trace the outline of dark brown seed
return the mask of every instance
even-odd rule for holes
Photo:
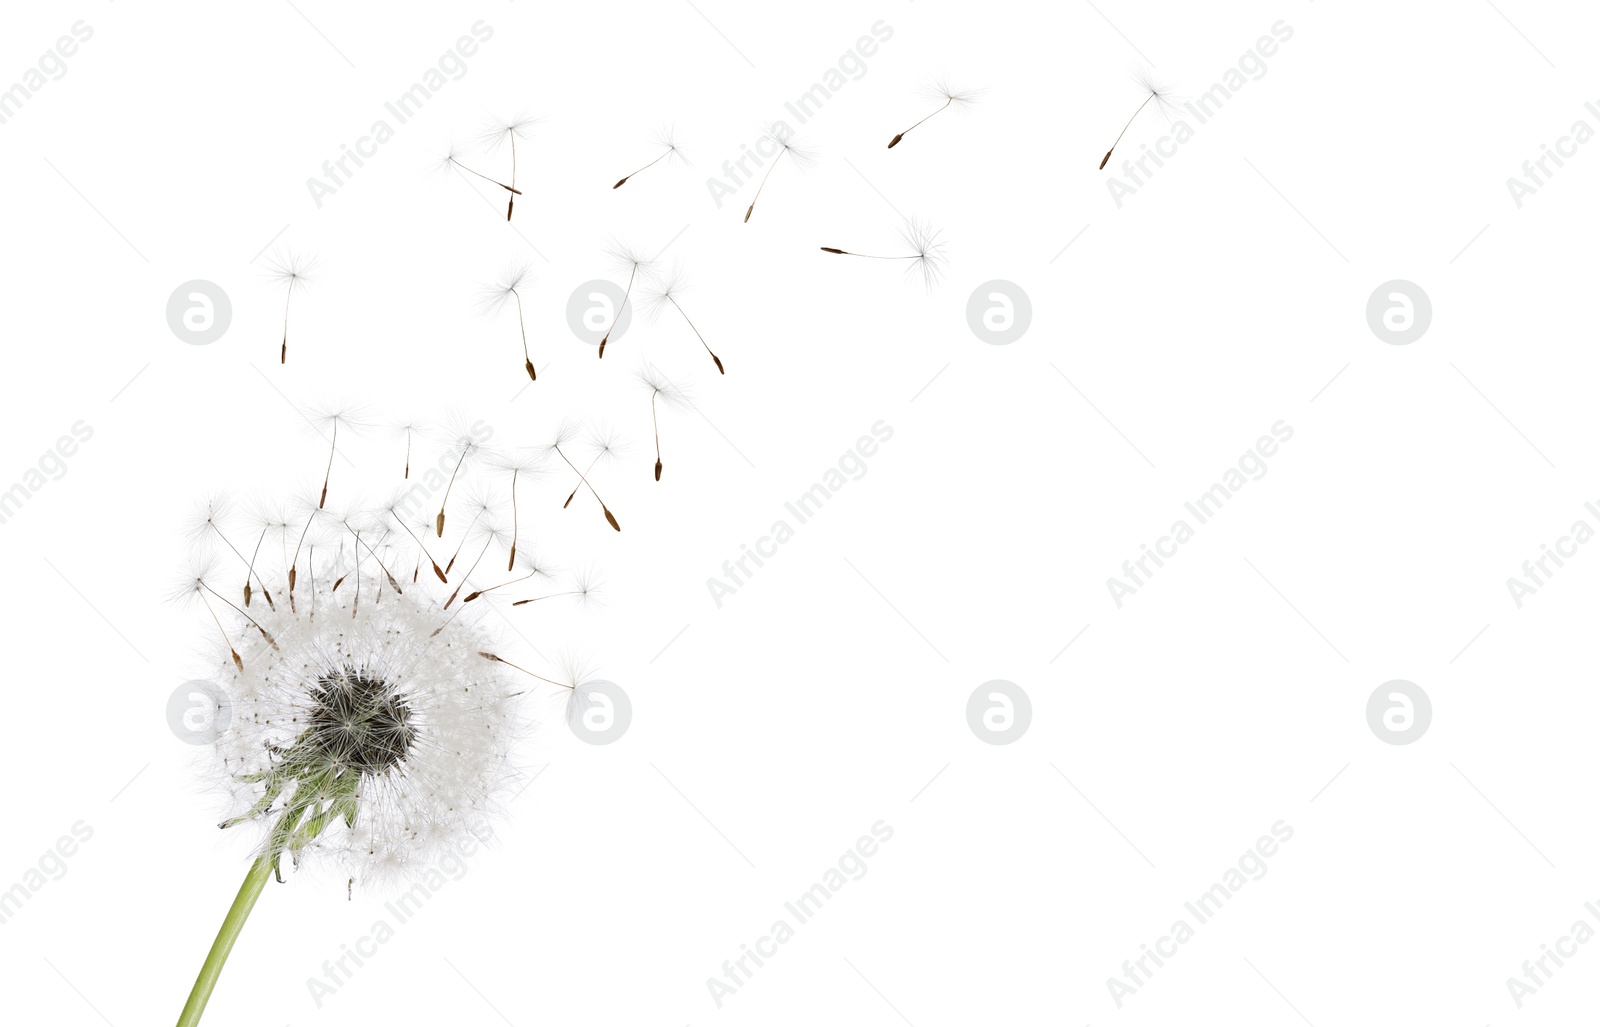
[[[845,254],[848,252],[841,249],[829,247],[819,247],[824,252],[835,254]]]
[[[617,182],[613,187],[614,190],[621,187],[628,179],[626,176]]]
[[[725,371],[719,358],[714,354],[711,355],[720,373],[725,375]]]
[[[531,362],[531,360],[525,360],[525,368],[531,380],[537,381],[534,365]]]
[[[603,359],[604,350],[609,338],[609,331],[599,344],[598,357]]]
[[[1101,170],[1105,167],[1112,155],[1113,150],[1108,150],[1105,156],[1099,166]]]
[[[662,461],[658,458],[655,464],[655,480],[660,482],[663,466]]]
[[[896,135],[888,144],[888,148],[892,148],[900,142],[903,137],[903,133]]]
[[[617,520],[608,508],[603,507],[604,514],[607,520],[616,531],[620,532],[620,525]]]

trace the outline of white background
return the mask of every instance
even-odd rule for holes
[[[207,621],[162,601],[184,564],[183,524],[196,499],[218,490],[285,498],[319,476],[326,451],[295,407],[358,401],[382,424],[457,412],[493,423],[498,441],[540,443],[567,411],[615,425],[632,447],[602,478],[622,534],[545,484],[534,523],[552,558],[603,572],[608,603],[533,622],[539,652],[576,654],[633,697],[633,727],[614,745],[584,746],[555,719],[521,753],[531,775],[499,839],[319,1009],[305,983],[383,915],[381,901],[310,873],[266,891],[218,987],[206,1023],[915,1023],[1570,1024],[1595,1005],[1600,947],[1586,946],[1518,1010],[1505,984],[1600,898],[1594,806],[1593,592],[1600,559],[1584,549],[1519,610],[1505,583],[1596,501],[1592,234],[1600,144],[1583,148],[1519,209],[1504,183],[1600,99],[1594,12],[1538,0],[1448,4],[904,3],[361,6],[305,1],[250,5],[97,3],[10,8],[0,38],[0,83],[11,83],[80,18],[94,36],[0,131],[6,357],[0,487],[10,487],[79,419],[94,438],[1,529],[9,676],[0,888],[10,887],[79,819],[94,836],[0,931],[0,977],[9,1022],[124,1026],[173,1020],[249,859],[163,715],[168,694],[199,671]],[[1116,205],[1096,164],[1140,96],[1129,75],[1143,65],[1194,97],[1282,20],[1294,35],[1146,186]],[[638,322],[602,363],[566,329],[567,295],[608,269],[611,238],[687,261],[696,286],[684,303],[729,369],[719,378],[682,324]],[[820,150],[815,169],[778,168],[748,225],[749,187],[717,208],[704,183],[882,18],[894,35],[799,133]],[[1295,437],[1120,610],[1105,585],[1280,418]],[[706,585],[879,419],[895,437],[721,609]],[[480,18],[494,38],[320,209],[305,186]],[[719,1010],[706,986],[879,819],[894,839]],[[1295,836],[1121,1009],[1106,986],[1280,819]],[[426,171],[448,143],[521,111],[544,118],[519,150],[522,199],[508,228],[498,191]],[[945,282],[930,296],[891,266],[818,253],[893,246],[901,212],[933,220],[950,246]],[[528,321],[541,380],[525,391],[510,321],[476,314],[475,291],[516,259],[534,264]],[[217,344],[191,347],[167,328],[166,297],[191,278],[218,282],[233,300],[233,324]],[[653,483],[647,399],[628,374],[641,351],[693,386],[698,410],[665,414],[666,478]],[[994,278],[1026,289],[1035,316],[1020,342],[988,346],[966,324],[968,295]],[[989,746],[966,725],[968,695],[997,677],[1027,690],[1034,720],[1019,742]],[[1426,289],[1434,320],[1418,343],[1389,346],[1367,327],[1367,297],[1392,278]],[[1367,726],[1367,697],[1397,677],[1423,687],[1435,714],[1419,742],[1390,746]],[[281,292],[264,274],[269,245],[321,258],[316,285],[296,300],[289,365],[277,365]],[[378,496],[393,485],[397,442],[381,425],[348,443],[347,488]],[[932,108],[917,87],[939,73],[987,91],[975,111],[939,115],[890,151],[885,140]],[[695,167],[660,165],[613,192],[667,122]],[[1171,130],[1147,110],[1127,133],[1119,159]]]

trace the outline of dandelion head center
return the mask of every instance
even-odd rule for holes
[[[378,775],[404,762],[418,729],[412,724],[413,710],[404,697],[384,679],[347,665],[320,677],[310,692],[312,707],[308,728],[302,739],[320,758],[363,774]]]

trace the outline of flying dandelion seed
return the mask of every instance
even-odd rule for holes
[[[788,157],[793,164],[802,171],[815,165],[817,158],[816,151],[797,140],[790,129],[785,125],[768,124],[763,133],[764,137],[772,140],[779,148],[779,152],[773,155],[771,164],[761,181],[744,218],[745,224],[749,221],[755,206],[767,181],[783,158]]]
[[[508,196],[507,221],[511,221],[516,195],[522,195],[516,190],[517,164],[516,143],[518,139],[527,139],[533,126],[540,120],[521,113],[514,120],[493,122],[480,136],[480,143],[491,153],[508,144],[510,149],[511,173],[508,189],[512,195]]]
[[[269,606],[273,605],[271,594],[255,570],[253,557],[247,558],[229,539],[223,528],[227,523],[233,511],[231,502],[225,497],[219,496],[207,500],[196,512],[190,523],[188,532],[191,543],[197,546],[209,545],[219,541],[245,566],[245,581],[243,587],[244,606],[249,606],[253,596],[252,579],[260,586],[265,600]]]
[[[435,524],[437,537],[443,537],[446,520],[446,509],[451,491],[464,466],[484,454],[484,448],[475,425],[470,427],[458,418],[447,430],[447,452],[454,465],[443,496]]]
[[[657,319],[665,308],[669,305],[679,313],[695,334],[721,374],[726,374],[723,365],[719,357],[712,351],[699,331],[678,302],[678,297],[688,289],[680,266],[663,279],[659,287],[645,295],[645,306],[652,319]]]
[[[512,603],[512,607],[519,607],[554,598],[571,597],[577,605],[590,605],[603,601],[602,592],[598,579],[592,569],[586,569],[575,574],[566,590],[535,597],[521,599]]]
[[[273,254],[268,260],[267,271],[270,280],[284,287],[285,298],[282,341],[280,351],[280,364],[286,363],[287,345],[290,305],[295,294],[304,291],[311,283],[317,264],[316,258],[285,252]]]
[[[614,190],[619,188],[630,179],[665,159],[669,159],[669,164],[677,162],[688,163],[680,151],[675,138],[675,127],[670,126],[657,135],[655,142],[663,150],[658,156],[642,167],[618,180],[613,187]]]
[[[525,362],[525,369],[531,380],[537,381],[535,367],[531,359],[526,332],[525,318],[521,292],[532,284],[531,265],[524,263],[511,266],[504,270],[494,284],[486,287],[481,293],[480,308],[485,315],[498,315],[513,300],[516,308]]]
[[[943,101],[938,108],[902,132],[895,135],[888,144],[888,148],[893,148],[910,132],[936,115],[953,106],[957,110],[969,109],[977,103],[982,90],[960,90],[953,87],[947,80],[938,79],[924,90],[925,94],[936,101]]]
[[[512,525],[508,561],[508,571],[513,569],[517,560],[519,527],[518,498],[517,486],[520,481],[532,481],[544,475],[543,460],[535,453],[499,455],[494,461],[497,468],[510,474],[511,519]]]
[[[409,481],[414,438],[421,430],[421,424],[414,420],[409,420],[394,426],[395,434],[404,438],[405,448],[403,479]]]
[[[619,274],[626,272],[628,277],[623,299],[619,305],[611,327],[607,330],[598,347],[598,357],[602,359],[610,335],[628,302],[635,280],[642,277],[646,281],[653,279],[657,268],[657,261],[621,244],[616,244],[607,252],[613,262],[613,268]]]
[[[563,509],[567,508],[580,489],[587,488],[600,505],[605,518],[615,531],[620,532],[620,524],[588,479],[586,470],[580,470],[565,451],[572,447],[583,429],[575,419],[568,418],[559,425],[551,442],[542,447],[542,453],[557,455],[577,476],[578,482],[563,504]],[[603,459],[615,453],[621,445],[602,430],[589,433],[589,445],[597,451],[588,465],[590,470]]]
[[[455,169],[466,172],[491,183],[509,192],[512,200],[523,193],[514,186],[500,181],[482,173],[462,163],[459,158],[461,151],[453,145],[434,163],[434,170],[441,172],[445,172]],[[508,204],[508,221],[510,216],[510,208]]]
[[[348,434],[358,434],[368,426],[359,408],[351,407],[339,407],[315,411],[307,415],[307,420],[329,443],[329,453],[317,508],[325,508],[334,459],[338,449],[338,439],[341,428]]]
[[[1139,113],[1153,101],[1158,111],[1169,120],[1179,112],[1180,108],[1170,87],[1160,84],[1147,72],[1141,69],[1134,74],[1134,80],[1144,94],[1144,99],[1135,110],[1100,163],[1099,168],[1102,170],[1110,160],[1116,146]]]
[[[374,510],[354,502],[337,514],[326,509],[314,485],[302,502],[309,510],[306,525],[275,508],[251,521],[244,536],[231,537],[223,502],[206,503],[191,531],[246,559],[261,592],[294,589],[283,580],[300,571],[302,600],[298,605],[247,608],[225,591],[214,557],[203,554],[172,591],[172,599],[201,608],[213,645],[211,676],[225,692],[228,725],[212,741],[212,775],[231,796],[221,828],[256,831],[252,862],[203,964],[177,1024],[197,1026],[244,924],[270,879],[285,880],[285,869],[322,865],[346,879],[346,892],[414,879],[458,850],[464,837],[484,838],[519,779],[511,752],[528,730],[528,697],[547,688],[556,696],[577,691],[565,670],[541,675],[491,631],[488,607],[501,596],[532,604],[563,595],[583,603],[596,591],[592,574],[558,584],[544,563],[524,554],[512,579],[480,590],[469,584],[477,567],[493,565],[511,538],[475,481],[468,481],[460,539],[448,539],[464,566],[452,587],[423,544],[432,521],[418,518],[408,490]],[[473,469],[450,440],[439,466],[453,459],[465,476]],[[438,571],[439,584],[418,573],[402,583],[404,562]],[[266,557],[275,546],[285,549],[286,576]],[[286,554],[290,535],[298,535],[293,556]],[[466,503],[489,507],[480,518]]]
[[[920,276],[925,287],[931,292],[941,279],[944,265],[947,259],[944,253],[945,245],[939,238],[941,232],[927,223],[913,219],[907,219],[899,233],[908,253],[885,255],[864,254],[832,247],[819,247],[825,253],[883,260],[907,261],[906,270],[908,276]]]
[[[655,367],[647,362],[642,364],[636,375],[637,381],[651,392],[651,410],[656,452],[654,475],[656,482],[661,480],[663,464],[661,453],[658,411],[658,405],[676,409],[687,407],[690,402],[686,390],[674,383]]]

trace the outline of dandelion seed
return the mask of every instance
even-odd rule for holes
[[[1144,99],[1135,110],[1100,163],[1099,168],[1103,169],[1110,160],[1116,146],[1139,113],[1147,105],[1154,101],[1157,109],[1170,120],[1179,110],[1179,106],[1175,99],[1171,88],[1160,84],[1147,72],[1141,69],[1135,73],[1134,80],[1144,94]]]
[[[772,163],[761,181],[744,218],[744,222],[748,223],[753,212],[754,207],[768,179],[784,157],[788,157],[798,169],[804,170],[816,164],[816,151],[796,140],[788,126],[780,123],[766,125],[763,136],[779,146],[779,152],[773,155]]]
[[[543,462],[537,455],[527,454],[519,455],[513,454],[497,458],[496,463],[501,470],[510,471],[510,488],[512,515],[512,532],[507,571],[513,570],[517,557],[517,545],[519,522],[517,492],[518,479],[529,479],[538,477],[544,473]]]
[[[334,458],[337,452],[338,437],[341,426],[348,433],[359,433],[368,426],[358,407],[340,407],[315,411],[309,415],[308,419],[319,433],[324,433],[329,442],[329,454],[317,509],[325,508]]]
[[[255,571],[253,558],[247,558],[232,542],[222,529],[232,512],[232,505],[224,496],[216,496],[205,502],[192,519],[189,529],[190,540],[196,543],[211,539],[220,540],[246,567],[246,575],[243,590],[245,605],[249,605],[253,595],[251,584],[252,578],[261,585],[263,596],[270,607],[273,603],[270,592]]]
[[[602,591],[598,578],[592,569],[586,569],[574,575],[568,588],[562,591],[520,600],[513,602],[512,607],[523,606],[549,599],[571,597],[577,604],[586,605],[601,601]]]
[[[644,363],[636,374],[637,381],[651,392],[651,409],[656,451],[654,475],[656,481],[660,481],[663,468],[661,453],[657,404],[674,408],[686,407],[690,404],[686,391],[674,383],[650,363]]]
[[[503,145],[509,144],[511,164],[511,171],[509,189],[512,195],[508,196],[507,221],[511,220],[516,195],[521,195],[515,188],[517,167],[516,141],[520,138],[526,139],[530,135],[529,130],[540,120],[521,113],[516,118],[491,124],[480,136],[480,142],[491,152],[495,152]]]
[[[434,166],[437,171],[444,172],[454,169],[459,169],[491,183],[503,189],[512,194],[512,200],[523,193],[513,185],[505,183],[482,173],[466,165],[459,160],[460,152],[453,144],[439,159]],[[508,203],[508,221],[510,216],[510,208]]]
[[[422,425],[418,422],[411,419],[395,426],[394,430],[397,435],[403,436],[405,443],[405,453],[403,479],[409,480],[409,474],[414,437],[422,430]]]
[[[442,538],[446,521],[445,509],[448,504],[450,492],[464,465],[482,455],[484,450],[472,428],[462,423],[452,426],[448,436],[448,455],[455,457],[455,464],[446,488],[436,520],[436,536]]]
[[[941,105],[934,111],[891,139],[887,148],[893,148],[911,131],[936,115],[949,108],[953,107],[958,110],[968,109],[977,103],[982,90],[960,90],[951,86],[947,80],[941,79],[934,81],[924,92],[936,101],[943,101]]]
[[[664,159],[671,158],[668,163],[681,162],[687,164],[687,160],[682,156],[675,139],[675,127],[669,126],[657,135],[655,143],[663,149],[658,156],[642,167],[618,180],[613,187],[614,190],[619,188],[630,179]]]
[[[534,366],[529,351],[521,291],[532,284],[531,264],[523,263],[513,265],[504,270],[493,285],[485,287],[480,296],[480,310],[486,315],[498,315],[510,302],[515,303],[525,360],[525,369],[531,380],[537,380]]]
[[[719,357],[710,348],[697,328],[678,302],[678,298],[687,288],[681,266],[663,280],[659,288],[645,295],[645,305],[650,316],[654,319],[669,305],[679,313],[695,334],[721,374],[726,374]]]
[[[605,518],[615,531],[620,532],[620,524],[588,479],[587,472],[579,469],[568,456],[564,447],[570,447],[582,429],[575,420],[567,419],[558,427],[553,441],[544,447],[544,451],[555,454],[577,475],[579,483],[569,495],[563,505],[564,510],[569,505],[579,489],[586,487],[600,504]],[[590,470],[603,458],[614,453],[619,445],[612,437],[603,433],[591,434],[591,444],[596,446],[597,451],[589,466]]]
[[[282,340],[280,351],[280,364],[286,363],[288,326],[291,301],[296,292],[303,291],[310,285],[317,266],[316,258],[287,252],[274,254],[269,258],[267,266],[269,278],[284,287],[285,297]]]
[[[616,244],[607,251],[613,262],[614,269],[619,273],[626,272],[628,277],[623,299],[619,305],[611,326],[602,339],[598,348],[598,357],[602,359],[610,336],[626,307],[635,280],[641,276],[647,281],[654,278],[658,262],[625,245]]]
[[[925,287],[930,291],[939,283],[946,258],[944,254],[945,244],[939,240],[940,232],[927,223],[909,218],[902,227],[899,234],[909,253],[886,255],[864,254],[832,247],[819,247],[823,252],[839,255],[846,255],[871,259],[908,261],[907,275],[919,275]]]

